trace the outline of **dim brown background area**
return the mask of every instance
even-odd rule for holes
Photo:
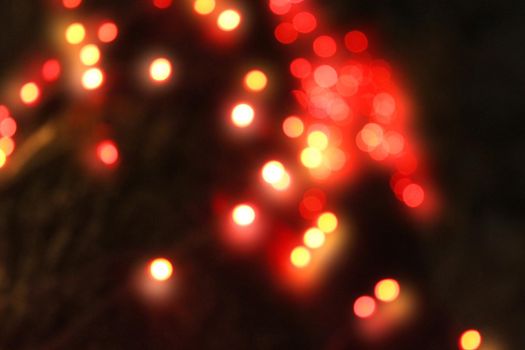
[[[518,1],[336,0],[317,1],[336,29],[362,28],[372,37],[370,51],[392,62],[417,106],[416,124],[425,145],[431,172],[444,201],[442,216],[427,226],[414,222],[389,191],[387,174],[375,169],[342,195],[341,214],[352,218],[356,231],[359,255],[350,252],[312,301],[298,302],[278,291],[257,261],[233,257],[212,238],[215,225],[209,201],[219,188],[239,195],[261,158],[257,156],[286,149],[280,142],[253,142],[245,151],[226,139],[216,113],[226,97],[222,88],[207,90],[201,86],[229,86],[231,71],[254,57],[271,63],[277,76],[286,77],[286,63],[293,54],[273,43],[272,24],[263,1],[250,3],[252,27],[258,28],[245,46],[218,54],[199,44],[194,22],[178,13],[177,20],[147,12],[140,16],[131,1],[85,1],[85,13],[103,10],[124,24],[122,36],[106,55],[107,65],[120,72],[112,80],[114,87],[102,107],[86,106],[59,93],[36,111],[19,119],[18,144],[47,122],[68,126],[71,119],[92,117],[110,125],[122,154],[122,165],[110,179],[101,179],[86,171],[78,160],[81,148],[89,143],[91,128],[76,130],[80,137],[63,136],[65,140],[41,152],[16,179],[0,184],[0,350],[67,349],[455,349],[459,333],[471,326],[501,342],[506,350],[525,349],[524,317],[525,267],[524,205],[525,201],[524,128],[525,93],[524,4]],[[382,276],[394,275],[415,285],[423,296],[418,321],[392,338],[377,344],[365,343],[348,325],[351,302]],[[0,82],[39,52],[46,51],[43,28],[48,7],[36,0],[0,0]],[[125,74],[134,68],[131,61],[148,47],[166,43],[181,59],[194,65],[185,86],[173,94],[144,95]],[[148,305],[131,290],[130,277],[150,256],[170,256],[184,280],[179,295],[161,308]],[[269,108],[278,126],[283,106],[293,103],[285,93],[293,83],[283,77]]]

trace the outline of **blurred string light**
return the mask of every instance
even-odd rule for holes
[[[173,274],[173,267],[172,263],[168,260],[164,258],[155,258],[149,265],[149,272],[151,277],[155,280],[161,282],[167,281]]]
[[[160,9],[164,9],[169,8],[172,4],[173,0],[153,0],[153,4],[156,8]]]
[[[99,48],[96,45],[92,44],[88,44],[81,48],[79,56],[80,56],[80,60],[84,65],[88,66],[92,66],[98,63],[100,59],[101,55]]]
[[[217,24],[220,30],[227,32],[233,31],[239,27],[242,19],[241,14],[237,11],[233,9],[227,9],[220,13],[217,19]]]
[[[86,35],[86,31],[84,26],[80,23],[72,23],[66,28],[65,35],[66,41],[70,44],[74,45],[79,44],[83,41]]]
[[[34,82],[28,82],[21,87],[20,92],[20,98],[23,103],[27,105],[32,105],[36,103],[40,96],[40,89],[36,83]]]
[[[247,73],[244,79],[244,84],[246,89],[250,91],[258,92],[263,90],[267,87],[268,79],[266,75],[263,71],[255,69]]]
[[[87,90],[94,90],[99,88],[103,84],[105,77],[104,79],[104,74],[101,69],[97,68],[90,68],[83,73],[82,78],[82,86]]]
[[[364,319],[371,317],[374,314],[376,310],[376,303],[374,299],[372,297],[368,296],[361,296],[355,300],[353,307],[354,314],[358,317]]]
[[[466,330],[461,336],[459,341],[460,349],[465,350],[476,350],[480,348],[482,342],[482,338],[480,332],[476,330]]]
[[[294,266],[298,268],[304,268],[309,265],[309,264],[311,260],[311,255],[310,251],[306,248],[302,246],[298,246],[292,250],[290,257],[290,260],[293,265]]]
[[[282,128],[285,135],[291,138],[297,138],[301,136],[303,134],[304,130],[304,124],[302,120],[298,117],[294,116],[290,116],[283,121]]]
[[[391,302],[395,301],[398,297],[400,293],[400,288],[399,284],[396,280],[392,279],[385,279],[378,282],[375,287],[374,292],[375,290],[375,295],[377,299],[383,302]]]
[[[110,43],[114,41],[117,37],[118,35],[118,29],[117,25],[113,22],[112,21],[108,21],[103,23],[102,23],[99,28],[97,34],[98,39],[102,42],[105,43]]]
[[[75,9],[77,8],[82,4],[82,0],[62,0],[62,2],[63,6],[67,9]]]
[[[234,125],[240,128],[245,128],[249,126],[253,123],[255,117],[255,113],[254,108],[250,105],[246,103],[240,103],[235,105],[231,112],[231,120]]]
[[[119,155],[118,149],[116,145],[113,141],[109,140],[105,140],[98,143],[96,151],[97,155],[101,162],[108,166],[113,165],[118,161]]]
[[[60,76],[61,72],[61,67],[60,62],[56,59],[48,59],[42,66],[42,76],[45,81],[50,82],[56,81]]]
[[[334,214],[330,212],[325,212],[320,215],[317,220],[317,227],[323,232],[327,234],[333,232],[337,229],[338,225],[338,220],[335,214]]]
[[[161,83],[167,81],[171,77],[172,71],[172,64],[167,58],[161,57],[162,58],[157,58],[153,60],[150,64],[149,69],[150,78],[155,82]]]
[[[216,1],[214,0],[195,0],[193,5],[194,11],[200,15],[208,15],[212,13],[215,9],[216,5]]]
[[[234,223],[239,226],[248,226],[252,224],[255,220],[256,216],[254,208],[248,204],[240,204],[235,207],[232,212],[232,218]]]

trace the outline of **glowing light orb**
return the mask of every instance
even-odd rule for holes
[[[257,92],[264,90],[266,88],[268,81],[266,74],[260,70],[252,70],[245,75],[244,82],[245,88],[252,91]]]
[[[6,165],[7,157],[4,151],[0,149],[0,168],[4,167],[5,163]]]
[[[290,44],[294,42],[297,38],[298,37],[298,33],[297,31],[291,23],[286,22],[282,22],[275,28],[274,33],[275,38],[281,43],[284,44]]]
[[[232,212],[232,218],[235,224],[239,225],[240,226],[248,226],[252,224],[255,220],[256,215],[253,207],[247,204],[242,204],[235,207]]]
[[[292,21],[294,27],[297,32],[302,33],[309,33],[315,30],[317,26],[317,21],[316,17],[312,14],[308,12],[300,12],[295,15]]]
[[[312,132],[308,135],[307,142],[309,146],[317,149],[322,150],[326,149],[328,147],[329,141],[328,136],[323,132],[318,130]]]
[[[386,279],[379,281],[376,285],[374,290],[376,298],[381,301],[386,302],[391,302],[395,301],[398,297],[400,293],[400,288],[399,284],[396,280],[392,279]]]
[[[357,317],[365,319],[371,317],[374,313],[376,309],[376,304],[375,300],[371,297],[367,296],[362,296],[355,300],[353,307],[354,313]]]
[[[84,40],[86,33],[84,26],[80,23],[71,23],[67,28],[65,34],[66,41],[70,44],[75,45],[80,43]]]
[[[8,137],[3,137],[1,138],[0,139],[0,150],[4,152],[6,156],[8,156],[12,154],[15,148],[15,144],[12,138]]]
[[[157,8],[161,9],[165,9],[171,6],[173,1],[174,0],[153,0],[153,5]]]
[[[67,9],[74,9],[80,6],[82,2],[82,0],[62,0],[62,2],[63,6]]]
[[[466,350],[476,350],[480,348],[482,342],[482,338],[480,333],[476,330],[468,330],[463,333],[460,338],[460,345],[461,349]]]
[[[302,79],[307,77],[311,74],[312,67],[311,63],[306,59],[302,58],[298,58],[294,60],[293,60],[290,65],[290,71],[293,76],[297,78]]]
[[[337,45],[335,41],[332,37],[324,35],[319,37],[314,40],[313,45],[313,49],[316,55],[322,58],[328,58],[334,56],[337,51]]]
[[[332,87],[336,85],[338,81],[338,74],[336,70],[332,66],[326,65],[322,65],[315,69],[314,74],[314,80],[319,86],[324,88],[328,88]]]
[[[40,90],[37,84],[33,82],[29,82],[25,84],[24,84],[20,90],[20,98],[23,103],[27,105],[31,105],[35,103],[38,99],[40,96]]]
[[[316,249],[322,247],[324,244],[326,239],[325,235],[322,231],[317,228],[309,228],[305,233],[303,237],[303,241],[305,245],[306,246],[312,249]]]
[[[285,135],[291,138],[295,138],[299,137],[303,134],[304,130],[304,124],[301,119],[295,116],[291,116],[287,118],[283,121],[282,128]]]
[[[214,0],[195,0],[193,7],[195,12],[200,15],[206,15],[211,14],[214,10],[216,6],[216,1]]]
[[[61,66],[59,61],[55,59],[50,59],[45,62],[42,67],[42,71],[41,71],[43,79],[48,82],[56,81],[59,77],[61,72]]]
[[[17,124],[16,122],[13,118],[9,117],[4,119],[0,122],[0,135],[3,137],[11,137],[15,135],[17,128]]]
[[[337,229],[338,225],[338,220],[335,214],[334,214],[330,212],[325,212],[318,217],[317,221],[317,225],[319,229],[325,233],[331,233],[335,231]]]
[[[353,53],[360,53],[364,51],[368,48],[368,40],[365,34],[359,31],[351,31],[345,35],[345,44],[348,50]]]
[[[310,251],[306,248],[302,246],[300,246],[293,249],[290,256],[290,260],[294,267],[301,268],[307,267],[311,260],[311,255]]]
[[[285,171],[283,175],[279,181],[275,183],[272,184],[273,188],[278,191],[283,191],[289,188],[291,183],[291,178],[288,172]]]
[[[104,80],[104,75],[102,71],[98,68],[92,68],[85,71],[82,77],[82,86],[87,90],[94,90],[98,88],[103,84]]]
[[[84,65],[88,66],[92,66],[99,62],[101,54],[99,49],[96,45],[92,44],[88,44],[83,47],[80,51],[80,60]]]
[[[96,151],[97,155],[101,162],[108,166],[113,165],[118,161],[119,155],[118,149],[113,141],[109,140],[106,140],[99,143]]]
[[[312,169],[317,168],[322,165],[323,158],[322,154],[319,150],[319,149],[311,147],[307,147],[301,152],[300,157],[301,163],[307,168]]]
[[[172,263],[168,260],[164,258],[157,258],[150,263],[149,267],[149,271],[150,275],[154,280],[162,282],[168,280],[172,276],[173,272],[173,267]]]
[[[172,73],[172,64],[168,59],[164,58],[157,58],[151,62],[149,69],[150,76],[153,81],[158,82],[164,82],[169,79]]]
[[[241,22],[241,16],[239,12],[235,10],[231,9],[227,9],[220,13],[220,14],[217,19],[217,24],[220,29],[227,32],[232,31],[239,27],[239,26]]]
[[[286,173],[285,169],[282,163],[278,161],[270,161],[264,165],[261,172],[263,180],[268,183],[273,185],[281,181]]]
[[[408,207],[415,208],[419,206],[423,203],[425,195],[423,188],[420,185],[416,184],[411,184],[407,186],[406,186],[403,191],[402,196],[404,202]]]
[[[231,120],[234,125],[240,128],[244,128],[250,126],[254,120],[255,114],[253,107],[246,103],[242,103],[237,105],[232,109],[231,116]]]
[[[99,40],[104,43],[108,43],[112,42],[117,38],[118,34],[118,29],[117,25],[113,22],[104,22],[99,28],[97,34]]]

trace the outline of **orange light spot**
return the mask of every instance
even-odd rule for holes
[[[240,226],[248,226],[252,224],[255,220],[256,215],[255,211],[253,207],[247,204],[242,204],[235,207],[232,212],[232,218],[235,224],[236,224]]]
[[[320,150],[324,150],[328,147],[329,141],[328,136],[323,132],[319,130],[315,130],[308,134],[307,141],[307,142],[309,146]]]
[[[2,137],[11,137],[15,134],[17,129],[17,125],[16,121],[12,118],[9,117],[4,119],[0,122],[0,133]]]
[[[293,249],[290,256],[290,260],[293,265],[298,268],[303,268],[307,266],[310,262],[311,260],[311,255],[310,251],[306,248],[302,246],[300,246]]]
[[[285,44],[290,44],[294,42],[297,38],[298,36],[298,32],[297,32],[292,24],[287,22],[283,22],[278,25],[275,29],[274,34],[275,37],[280,43]]]
[[[20,96],[21,100],[24,104],[29,105],[34,104],[38,99],[40,95],[40,90],[37,84],[33,82],[29,82],[25,84],[21,88],[20,92]]]
[[[117,38],[118,34],[118,29],[117,25],[113,22],[105,22],[99,27],[97,35],[100,41],[104,43],[108,43],[112,42]]]
[[[300,79],[308,77],[311,73],[312,67],[309,61],[303,58],[298,58],[291,62],[290,67],[290,71],[293,76]]]
[[[249,72],[245,76],[244,80],[244,84],[247,90],[252,90],[250,91],[258,92],[263,90],[266,88],[268,81],[266,74],[260,70],[253,70]]]
[[[2,150],[5,154],[6,156],[10,156],[13,152],[15,148],[15,144],[12,138],[8,137],[4,137],[0,138],[0,150]]]
[[[164,82],[169,79],[172,73],[172,65],[170,61],[166,58],[157,58],[152,61],[149,68],[150,77],[153,81],[158,82]]]
[[[376,309],[376,304],[375,300],[371,297],[367,296],[360,296],[354,303],[353,307],[354,313],[357,317],[362,318],[367,318],[371,317],[374,313]]]
[[[406,186],[403,191],[402,196],[404,203],[409,207],[414,208],[419,206],[423,203],[425,195],[423,188],[420,185],[416,184],[411,184],[407,186]]]
[[[338,80],[338,75],[336,70],[332,66],[328,65],[321,65],[315,69],[314,74],[314,80],[319,86],[324,88],[328,88],[332,87],[337,84]]]
[[[7,157],[3,150],[0,150],[0,168],[4,167],[5,163],[6,165]]]
[[[396,280],[392,279],[385,279],[378,282],[375,287],[375,295],[378,300],[385,302],[390,302],[395,301],[398,297],[400,293],[400,288],[399,284]]]
[[[325,233],[331,233],[335,231],[337,229],[338,225],[338,220],[335,214],[334,214],[330,212],[327,212],[320,215],[317,220],[317,225],[319,229]]]
[[[291,183],[291,178],[288,172],[285,171],[283,175],[279,181],[273,184],[272,185],[275,190],[279,191],[283,191],[289,188]]]
[[[119,157],[119,153],[117,148],[114,142],[110,140],[106,140],[99,143],[96,151],[97,155],[101,162],[108,166],[113,165],[117,162]]]
[[[0,105],[0,120],[1,120],[10,116],[10,114],[9,110],[6,106],[2,105]]]
[[[99,62],[101,54],[99,49],[96,45],[92,44],[87,44],[89,45],[85,45],[80,51],[80,55],[79,53],[80,60],[84,65],[88,66],[92,66]]]
[[[292,22],[294,27],[297,32],[302,33],[309,33],[315,30],[317,26],[317,22],[316,17],[312,14],[308,12],[300,12],[295,15]]]
[[[319,150],[319,149],[311,147],[307,147],[301,152],[300,157],[301,163],[307,168],[312,169],[317,168],[322,165],[323,158],[322,154]]]
[[[43,64],[41,73],[44,80],[50,82],[55,81],[59,78],[61,71],[61,66],[58,60],[54,59],[49,59],[51,60],[48,60]]]
[[[365,34],[359,31],[352,31],[348,33],[347,33],[345,37],[345,44],[348,50],[353,53],[360,53],[366,50],[368,46],[368,40]]]
[[[287,136],[291,138],[295,138],[299,137],[303,134],[304,130],[304,124],[301,119],[295,116],[290,116],[284,120],[282,127],[285,134]]]
[[[67,28],[65,34],[66,41],[70,44],[75,45],[80,43],[84,40],[86,33],[84,26],[80,23],[71,23]]]
[[[240,14],[238,11],[231,9],[227,9],[220,13],[220,14],[217,19],[217,24],[220,29],[224,31],[232,31],[239,27],[240,24],[242,19]]]
[[[80,6],[82,2],[82,0],[62,0],[62,2],[63,6],[67,9],[74,9]]]
[[[171,0],[153,0],[153,5],[157,8],[161,9],[165,9],[171,6],[173,1]]]
[[[244,103],[240,103],[233,108],[231,114],[231,120],[236,127],[244,128],[250,126],[254,120],[255,114],[253,107],[248,104]]]
[[[382,121],[389,122],[396,109],[396,105],[395,100],[390,94],[386,93],[379,93],[374,97],[373,101],[373,105],[374,111],[378,117],[382,118]]]
[[[216,6],[216,1],[214,0],[195,0],[193,7],[195,12],[200,15],[206,15],[211,14],[214,10]]]
[[[479,349],[480,345],[481,347],[482,339],[481,334],[476,330],[468,330],[463,333],[460,338],[460,345],[461,349],[466,350],[474,350]]]
[[[150,263],[149,267],[149,271],[150,275],[153,279],[161,282],[168,280],[172,276],[173,272],[173,267],[172,263],[168,260],[164,258],[157,258]]]
[[[98,68],[92,68],[85,71],[82,77],[82,86],[87,90],[94,90],[98,88],[103,84],[104,80],[104,75],[102,71]]]
[[[312,249],[317,249],[323,246],[325,242],[325,237],[326,239],[324,232],[323,232],[317,228],[310,228],[305,232],[303,238],[304,245]]]
[[[337,51],[337,45],[335,41],[332,37],[324,35],[326,36],[320,36],[314,40],[313,45],[313,49],[315,54],[320,57],[325,58],[334,56]]]
[[[277,15],[283,15],[287,14],[290,10],[292,5],[289,0],[270,0],[269,5],[271,11]]]
[[[286,171],[282,163],[274,160],[275,161],[270,161],[265,164],[262,169],[261,173],[263,180],[269,184],[273,185],[280,182],[283,178],[286,172]]]

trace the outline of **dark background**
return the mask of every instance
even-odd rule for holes
[[[520,2],[397,0],[361,1],[334,0],[318,2],[333,26],[342,30],[362,28],[373,37],[369,51],[390,61],[399,72],[417,107],[417,126],[424,141],[432,175],[443,198],[443,210],[438,221],[425,225],[415,222],[389,191],[387,174],[373,169],[343,195],[340,212],[352,218],[358,237],[359,254],[341,262],[325,286],[310,300],[299,302],[280,293],[256,260],[231,257],[210,234],[216,229],[210,202],[218,191],[241,195],[259,161],[258,155],[286,151],[286,145],[259,139],[242,150],[226,137],[215,112],[225,99],[224,87],[235,83],[229,72],[253,57],[272,63],[277,76],[285,77],[290,54],[274,43],[271,33],[272,23],[263,3],[250,5],[254,28],[260,28],[246,46],[218,52],[199,44],[196,25],[183,16],[153,15],[126,1],[86,1],[85,12],[103,9],[125,25],[118,44],[107,52],[107,67],[119,73],[108,79],[108,97],[95,106],[56,95],[20,123],[19,141],[47,122],[64,131],[63,137],[34,157],[27,167],[13,178],[0,178],[0,348],[5,349],[320,349],[455,349],[460,332],[472,326],[505,345],[502,349],[525,349],[523,308],[525,257],[523,210],[525,183],[523,120],[525,88],[524,9]],[[393,274],[413,283],[424,297],[417,323],[379,344],[367,344],[348,325],[352,299],[367,291],[377,279]],[[42,30],[46,6],[36,1],[1,0],[0,5],[0,77],[7,77],[13,68],[45,48]],[[168,41],[182,60],[197,66],[178,93],[146,95],[125,72],[135,68],[129,58],[140,55],[146,46],[161,46]],[[158,254],[171,257],[184,279],[184,286],[175,299],[160,309],[144,303],[131,290],[129,278],[139,266]],[[98,129],[84,120],[89,118],[108,124],[122,152],[122,164],[116,173],[102,179],[85,170],[77,159]],[[292,83],[284,78],[269,107],[277,126],[283,113],[281,106],[294,103],[286,94]],[[203,80],[216,89],[202,90]]]

